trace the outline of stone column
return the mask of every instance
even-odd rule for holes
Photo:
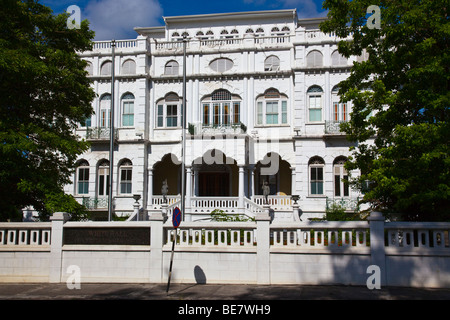
[[[147,169],[148,179],[148,186],[147,191],[148,189],[147,200],[147,209],[152,209],[153,201],[153,168],[149,168]]]
[[[239,200],[238,207],[240,208],[244,208],[244,167],[243,165],[239,165]]]

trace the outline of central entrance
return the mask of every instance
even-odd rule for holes
[[[230,196],[230,174],[227,172],[199,172],[199,196],[221,196],[226,197]]]

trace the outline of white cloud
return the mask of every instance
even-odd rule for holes
[[[159,19],[162,15],[162,10],[161,6],[157,0],[91,0],[84,9],[84,15],[90,22],[90,28],[96,32],[95,40],[125,39],[130,38],[134,38],[138,35],[134,32],[133,28],[138,26],[142,27],[151,26],[156,26],[160,24]]]

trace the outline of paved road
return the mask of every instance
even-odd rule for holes
[[[80,289],[68,289],[66,284],[8,284],[2,283],[0,287],[0,300],[117,300],[173,300],[177,301],[202,300],[262,300],[266,301],[287,300],[450,300],[450,289],[427,289],[388,287],[377,290],[370,290],[363,286],[328,286],[272,285],[268,286],[256,285],[210,284],[171,284],[169,294],[166,294],[166,284],[82,284]]]

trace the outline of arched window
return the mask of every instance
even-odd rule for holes
[[[209,64],[209,65],[212,70],[216,72],[222,73],[227,71],[233,68],[234,65],[232,60],[225,58],[219,58],[214,60]]]
[[[268,57],[267,57],[264,64],[265,71],[279,71],[280,69],[280,59],[276,56],[272,55]]]
[[[323,65],[323,56],[321,52],[317,50],[312,50],[314,51],[309,52],[306,58],[307,63],[307,67],[322,67]]]
[[[288,100],[287,96],[280,93],[277,89],[272,88],[265,91],[265,93],[257,98],[256,125],[280,125],[287,124],[288,114],[287,106]]]
[[[87,61],[86,60],[87,64],[85,68],[85,71],[87,71],[89,76],[92,76],[93,74],[93,66],[91,62]]]
[[[322,110],[323,92],[322,88],[316,85],[310,87],[307,91],[308,111],[309,115],[308,120],[309,118],[309,122],[321,122],[322,120]]]
[[[341,156],[335,159],[333,163],[334,183],[334,196],[339,197],[348,197],[349,195],[349,185],[347,181],[348,179],[348,175],[347,171],[344,166],[346,161],[347,161],[347,157]]]
[[[85,160],[81,160],[78,164],[76,172],[76,176],[77,194],[80,195],[85,195],[89,193],[89,163]]]
[[[101,65],[100,74],[101,75],[111,75],[112,66],[112,62],[110,61],[106,61]]]
[[[265,32],[263,28],[258,28],[255,33],[255,37],[263,37],[265,36]]]
[[[122,74],[128,75],[135,74],[136,74],[136,64],[133,60],[129,59],[130,60],[126,60],[122,65]]]
[[[324,193],[323,189],[324,179],[324,169],[325,163],[323,159],[321,157],[315,156],[310,159],[308,164],[309,168],[309,173],[310,173],[309,177],[310,181],[310,194],[313,195],[323,195]]]
[[[173,32],[172,35],[172,41],[182,41],[183,39],[182,35],[181,37],[180,34],[177,32]]]
[[[334,86],[331,93],[332,99],[332,121],[337,122],[344,122],[349,120],[349,113],[348,106],[347,102],[344,102],[340,103],[339,101],[340,99],[338,93],[339,89],[338,85]]]
[[[105,128],[109,128],[110,126],[110,122],[111,118],[110,117],[111,99],[111,95],[109,94],[104,94],[100,99],[100,127]]]
[[[132,192],[132,163],[129,159],[125,159],[120,162],[119,167],[120,189],[120,194],[131,194]]]
[[[179,66],[178,62],[172,60],[166,63],[165,68],[164,74],[167,75],[178,75],[179,73]]]
[[[101,160],[103,161],[100,161],[98,166],[97,187],[97,195],[100,197],[109,195],[109,161],[105,160]]]
[[[240,123],[240,112],[241,98],[236,95],[232,95],[228,90],[222,89],[217,90],[211,95],[202,100],[202,110],[203,126],[227,126]]]
[[[335,50],[332,54],[331,59],[332,57],[332,66],[343,66],[347,65],[347,58],[346,58],[339,53],[338,50]]]
[[[134,99],[135,99],[134,95],[130,93],[127,93],[123,95],[121,100],[122,104],[122,126],[134,126]]]
[[[157,102],[156,119],[156,126],[159,128],[171,128],[180,127],[182,123],[182,102],[180,98],[177,94],[172,92],[167,94],[163,99],[161,99]]]

